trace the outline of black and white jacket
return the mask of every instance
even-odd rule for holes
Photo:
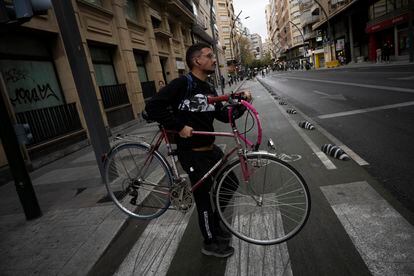
[[[168,129],[179,131],[186,125],[187,125],[198,131],[214,131],[213,122],[215,118],[223,122],[228,122],[228,114],[227,110],[222,103],[207,104],[207,96],[212,95],[217,95],[216,90],[207,82],[201,80],[190,73],[186,76],[182,76],[174,80],[166,86],[161,89],[146,105],[146,111],[150,118],[158,122]],[[215,136],[193,136],[187,139],[179,138],[177,142],[179,148],[196,148],[210,145],[214,143]]]

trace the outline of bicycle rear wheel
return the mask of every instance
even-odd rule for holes
[[[278,159],[273,154],[255,152],[247,154],[246,162],[250,177],[246,183],[243,179],[240,160],[236,160],[229,164],[218,179],[216,193],[216,205],[220,216],[223,222],[232,233],[241,239],[254,244],[265,245],[278,244],[291,238],[299,232],[305,224],[309,216],[311,203],[308,188],[303,178],[295,169],[285,162]]]
[[[116,205],[124,212],[130,216],[141,219],[150,219],[158,217],[166,211],[170,204],[169,192],[173,181],[171,170],[167,162],[159,152],[155,151],[150,155],[150,146],[145,143],[126,143],[114,147],[110,152],[105,163],[105,184],[109,195]]]

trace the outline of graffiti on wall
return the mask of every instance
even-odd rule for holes
[[[1,60],[0,65],[1,71],[7,87],[10,100],[16,112],[22,112],[36,109],[49,107],[59,105],[64,103],[63,99],[56,77],[52,62],[36,61],[27,61]]]

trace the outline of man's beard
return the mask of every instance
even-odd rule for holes
[[[215,68],[211,70],[205,69],[204,72],[208,75],[215,73]]]

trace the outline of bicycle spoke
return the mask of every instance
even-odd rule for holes
[[[242,174],[240,162],[234,162],[233,167],[229,167],[229,171],[224,175],[229,176],[231,172],[238,176],[238,182],[233,180],[227,183],[222,179],[218,186],[216,202],[219,208],[219,214],[223,221],[230,230],[239,237],[246,241],[259,244],[273,244],[283,242],[297,233],[302,227],[306,221],[309,214],[309,198],[306,185],[298,174],[287,164],[272,156],[260,153],[256,153],[248,157],[250,179],[246,184],[241,178]],[[232,188],[226,188],[227,184]]]
[[[106,165],[105,183],[115,204],[129,215],[139,218],[151,218],[156,217],[163,213],[170,206],[169,193],[172,182],[171,173],[163,159],[156,155],[156,152],[150,152],[148,146],[144,144],[134,144],[123,144],[114,149],[108,157]],[[122,197],[116,194],[120,189],[122,192]]]

